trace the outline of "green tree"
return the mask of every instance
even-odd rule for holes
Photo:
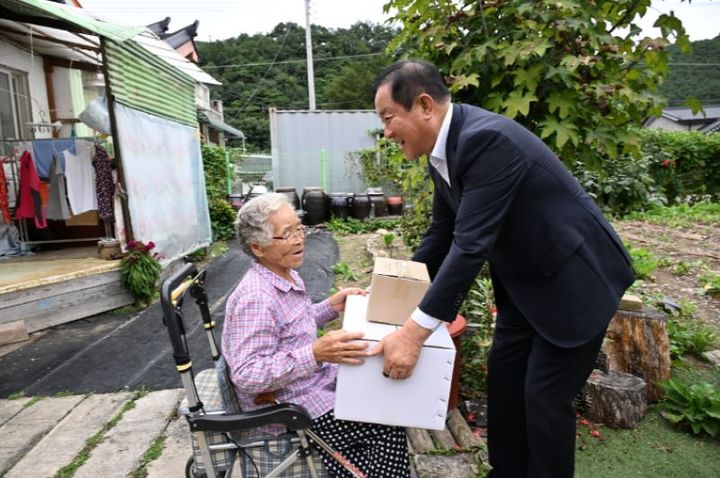
[[[656,88],[668,72],[668,47],[673,40],[682,49],[687,49],[689,42],[681,21],[672,15],[661,15],[656,24],[662,32],[659,38],[641,38],[637,17],[646,14],[651,0],[463,0],[391,0],[384,8],[397,10],[395,18],[403,27],[388,49],[395,56],[421,57],[435,63],[446,77],[455,100],[472,103],[513,118],[543,138],[568,165],[578,160],[593,168],[598,167],[603,158],[616,158],[624,152],[639,154],[639,139],[628,130],[627,126],[638,125],[649,113],[659,114],[664,103]]]
[[[294,23],[279,23],[270,33],[252,35],[242,34],[235,38],[206,43],[199,41],[200,65],[224,84],[212,90],[213,97],[223,100],[226,122],[246,133],[248,149],[266,151],[270,148],[268,109],[273,106],[279,109],[308,109],[307,69],[304,28]],[[349,28],[330,29],[316,25],[312,26],[316,100],[319,109],[353,109],[373,107],[369,87],[374,77],[387,62],[384,51],[397,31],[384,26],[359,22]]]

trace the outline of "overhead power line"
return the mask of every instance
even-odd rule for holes
[[[203,65],[202,68],[206,70],[224,68],[239,68],[272,65],[298,63],[305,63],[306,59],[296,59],[294,60],[289,60],[270,62],[247,63],[241,64],[213,65]],[[384,53],[380,52],[379,53],[359,54],[320,58],[315,58],[314,62],[331,61],[354,58],[374,56],[384,55]]]

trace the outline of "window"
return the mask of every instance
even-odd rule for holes
[[[0,140],[25,139],[31,139],[30,127],[27,123],[31,121],[31,115],[29,91],[27,77],[25,73],[0,67]]]

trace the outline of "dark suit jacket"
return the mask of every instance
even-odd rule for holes
[[[451,322],[485,260],[489,261],[498,307],[501,315],[505,306],[513,305],[543,337],[558,346],[573,347],[584,343],[602,331],[612,317],[625,290],[634,280],[629,257],[621,241],[596,205],[556,156],[540,139],[512,120],[469,105],[455,104],[446,149],[451,187],[447,185],[434,168],[429,167],[435,186],[432,222],[413,259],[427,264],[433,282],[419,307],[428,315]]]

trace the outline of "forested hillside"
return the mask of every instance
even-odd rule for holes
[[[308,109],[308,98],[305,38],[305,28],[293,23],[280,23],[269,34],[241,35],[232,39],[205,43],[199,41],[200,66],[224,84],[213,88],[213,97],[224,101],[226,122],[242,130],[247,135],[247,144],[252,150],[269,151],[270,143],[268,120],[268,107],[275,106],[279,109]],[[358,23],[347,29],[330,29],[313,24],[312,31],[317,109],[365,109],[374,107],[369,88],[376,75],[389,62],[383,53],[394,32],[387,27],[364,23]]]
[[[226,122],[242,130],[247,136],[248,148],[258,151],[270,151],[268,108],[274,106],[280,109],[308,109],[308,99],[305,39],[305,28],[293,23],[280,23],[268,34],[243,35],[227,40],[211,42],[198,42],[201,66],[224,84],[213,89],[213,97],[224,101]],[[331,29],[312,25],[315,78],[316,100],[318,109],[361,109],[372,108],[373,104],[369,88],[376,75],[389,61],[383,52],[396,32],[385,26],[363,23],[358,23],[347,29]],[[660,89],[672,105],[682,104],[688,96],[694,96],[705,104],[720,104],[720,35],[714,39],[692,42],[692,53],[681,55],[673,45],[670,73]]]
[[[692,52],[685,54],[680,54],[675,46],[670,47],[671,54],[670,74],[660,88],[661,92],[667,97],[671,105],[678,105],[683,103],[688,96],[692,96],[698,99],[702,104],[720,104],[720,35],[711,40],[704,40],[692,42]]]

